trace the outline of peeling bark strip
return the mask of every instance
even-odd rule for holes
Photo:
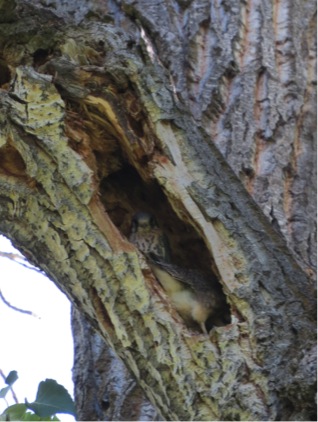
[[[8,9],[5,0],[0,6],[5,11],[0,26],[1,79],[0,104],[0,230],[60,287],[125,363],[160,416],[168,420],[314,420],[315,369],[315,305],[313,289],[304,271],[307,255],[296,249],[302,259],[299,264],[266,216],[267,202],[258,201],[264,212],[256,205],[213,143],[218,145],[238,175],[245,164],[253,171],[242,179],[257,201],[260,197],[253,190],[263,173],[264,150],[286,135],[286,126],[297,127],[298,152],[294,157],[295,178],[282,182],[294,184],[302,171],[296,162],[301,154],[300,132],[311,129],[312,111],[304,112],[312,97],[310,86],[298,93],[298,107],[292,98],[287,111],[270,93],[287,89],[284,72],[298,76],[299,48],[293,56],[296,68],[287,72],[284,60],[279,62],[280,77],[267,67],[279,61],[267,41],[261,42],[260,33],[269,34],[265,16],[274,11],[275,38],[289,36],[292,13],[287,14],[286,28],[281,30],[286,2],[272,4],[254,1],[238,6],[200,1],[176,2],[172,13],[167,2],[119,2],[105,7],[112,23],[85,22],[79,27],[66,25],[51,12],[24,2]],[[232,324],[214,329],[210,338],[187,328],[134,248],[126,239],[131,217],[138,208],[153,212],[169,238],[175,263],[186,267],[191,265],[215,273],[223,287],[233,316]],[[222,147],[223,138],[231,150],[232,136],[242,150],[239,167],[233,165],[233,155]],[[96,399],[99,406],[98,418],[106,415],[102,395]],[[280,194],[275,188],[276,178],[269,177],[270,192]],[[311,37],[312,28],[307,19],[306,36]],[[306,170],[301,182],[308,187],[308,174]],[[282,198],[291,210],[292,197]],[[300,206],[302,217],[308,211]],[[287,49],[286,62],[292,60]],[[275,206],[271,215],[277,217]]]

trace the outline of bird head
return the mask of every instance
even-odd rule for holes
[[[147,212],[141,211],[135,214],[132,219],[132,224],[131,233],[142,232],[146,233],[157,227],[158,227],[155,217],[151,214]]]

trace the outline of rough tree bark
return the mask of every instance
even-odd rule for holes
[[[128,415],[134,419],[203,420],[315,420],[315,305],[313,283],[315,256],[314,140],[315,116],[315,26],[316,6],[314,2],[276,1],[223,2],[209,1],[114,1],[96,2],[0,1],[0,125],[0,230],[65,292],[76,307],[74,319],[75,345],[76,359],[74,380],[80,419],[125,419]],[[135,248],[127,240],[131,216],[138,208],[153,212],[171,241],[174,262],[216,273],[231,307],[232,324],[214,329],[210,338],[185,326]],[[120,357],[140,386],[122,368],[117,394],[114,380]],[[106,342],[105,352],[98,336],[91,332],[87,320]],[[154,409],[140,392],[141,387]],[[124,407],[118,398],[128,401]]]

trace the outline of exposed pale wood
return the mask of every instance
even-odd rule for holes
[[[313,288],[304,271],[312,272],[311,236],[307,236],[304,244],[294,248],[295,255],[288,249],[300,233],[291,215],[299,196],[291,193],[300,179],[306,189],[299,206],[300,222],[308,215],[314,219],[308,193],[312,167],[311,135],[300,137],[301,131],[311,131],[313,117],[309,104],[313,97],[311,40],[313,28],[307,17],[302,39],[309,54],[302,54],[296,39],[293,55],[286,54],[286,63],[279,61],[292,24],[296,27],[302,16],[287,16],[286,31],[280,28],[285,4],[251,2],[237,10],[237,6],[200,1],[180,2],[179,14],[171,10],[168,2],[124,2],[111,13],[115,23],[86,22],[80,27],[65,25],[50,12],[19,1],[19,20],[14,8],[4,18],[6,23],[0,26],[2,56],[10,76],[0,93],[1,119],[0,146],[0,228],[27,257],[45,271],[67,295],[128,367],[161,417],[170,420],[301,420],[313,418],[315,385],[314,356],[315,305]],[[155,213],[171,241],[175,261],[180,265],[192,265],[218,274],[233,315],[232,324],[214,329],[211,338],[188,328],[171,305],[149,269],[126,239],[132,214],[142,207]],[[279,156],[285,138],[294,139],[289,163]],[[298,70],[303,61],[310,62],[307,79],[303,81]],[[257,188],[263,180],[264,165],[269,190],[275,199],[265,198],[266,187]],[[287,167],[294,169],[293,178],[283,180],[282,173]],[[285,238],[272,226],[269,217],[277,219]],[[308,1],[306,12],[311,17],[314,7]],[[273,34],[266,18],[273,14]],[[119,405],[112,415],[124,416]],[[236,173],[230,167],[216,147],[220,149]],[[103,393],[95,402],[101,407]],[[211,64],[211,58],[219,59],[220,63]],[[298,93],[292,82],[303,88]],[[293,62],[296,70],[285,68]],[[259,208],[248,193],[258,201]],[[284,70],[290,78],[284,79]]]

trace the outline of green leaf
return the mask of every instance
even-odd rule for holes
[[[4,398],[6,395],[9,390],[10,392],[10,388],[12,387],[8,386],[3,388],[0,390],[0,398]]]
[[[17,371],[10,371],[9,375],[6,377],[5,382],[8,385],[0,390],[0,398],[4,398],[14,382],[18,379],[18,376]]]
[[[22,420],[25,421],[59,421],[59,420],[56,416],[50,417],[46,417],[44,418],[37,415],[33,413],[27,412],[24,416]]]
[[[28,412],[27,411],[23,418],[23,421],[38,421],[42,420],[42,418],[34,413]]]
[[[55,416],[50,417],[46,417],[44,418],[35,414],[36,413],[27,412],[27,406],[24,404],[17,404],[10,406],[6,409],[5,410],[1,416],[0,414],[0,421],[59,421],[59,419]]]
[[[8,416],[8,420],[14,421],[18,421],[23,420],[23,416],[25,415],[27,409],[25,405],[26,404],[15,404],[11,406],[10,406],[6,409],[5,410],[3,414]]]
[[[34,411],[38,416],[45,417],[51,416],[57,413],[66,413],[71,414],[75,416],[75,410],[74,403],[69,393],[63,386],[58,384],[55,380],[51,379],[47,379],[44,381],[40,382],[38,389],[36,398],[35,402],[31,403],[26,402],[26,406],[30,409]]]
[[[12,386],[14,382],[18,379],[18,375],[17,371],[13,370],[14,371],[10,371],[10,372],[7,377],[6,376],[5,382],[7,385]]]

